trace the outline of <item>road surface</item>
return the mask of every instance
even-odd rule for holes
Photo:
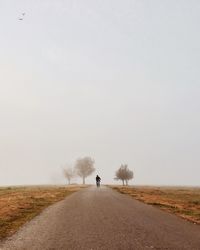
[[[147,205],[135,200],[129,196],[118,193],[109,188],[103,187],[98,189],[95,187],[90,187],[73,194],[62,201],[55,204],[44,210],[45,211],[25,225],[12,237],[0,244],[0,249],[19,250],[66,250],[75,249],[79,250],[86,249],[128,250],[128,249],[135,250],[139,249],[143,250],[148,249],[181,249],[196,250],[200,249],[200,227],[168,213],[161,211],[154,207]]]

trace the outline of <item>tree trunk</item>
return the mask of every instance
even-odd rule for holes
[[[126,180],[126,186],[128,186],[128,180]]]
[[[124,187],[124,180],[122,180],[123,185]]]
[[[83,177],[83,185],[85,185],[85,177]]]

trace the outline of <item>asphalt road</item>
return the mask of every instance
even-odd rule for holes
[[[65,250],[75,249],[79,250],[84,249],[106,249],[110,250],[115,249],[127,250],[148,249],[166,249],[195,250],[200,249],[200,227],[175,216],[164,212],[156,208],[137,201],[128,196],[117,193],[117,192],[105,187],[98,189],[95,187],[90,187],[73,194],[64,200],[53,205],[48,208],[42,213],[24,226],[12,237],[5,242],[0,244],[0,249],[19,250],[37,250],[58,250],[67,249]]]

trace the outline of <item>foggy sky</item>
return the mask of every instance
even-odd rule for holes
[[[97,172],[87,180],[92,183],[96,174],[101,176],[103,183],[113,183],[114,173],[121,163],[127,163],[134,172],[135,178],[132,184],[200,185],[200,57],[200,1],[168,0],[145,0],[47,0],[0,0],[0,185],[63,183],[61,166],[66,163],[70,165],[79,157],[90,156],[95,159]],[[18,20],[22,12],[26,13],[23,21]]]

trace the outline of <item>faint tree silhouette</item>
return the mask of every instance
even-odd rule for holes
[[[85,184],[85,178],[92,174],[95,170],[94,165],[95,161],[90,157],[83,157],[85,158],[81,158],[77,159],[75,166],[75,170],[77,174],[77,175],[81,177],[83,181],[83,184]]]
[[[128,181],[132,179],[133,179],[134,175],[133,176],[133,171],[129,170],[128,165],[126,164],[121,164],[120,168],[117,170],[115,174],[115,178],[113,179],[117,180],[121,180],[123,185],[126,183],[126,185],[128,185]]]
[[[71,179],[75,177],[75,172],[73,168],[71,167],[65,167],[67,168],[63,168],[63,173],[68,182],[68,185],[70,185]]]

